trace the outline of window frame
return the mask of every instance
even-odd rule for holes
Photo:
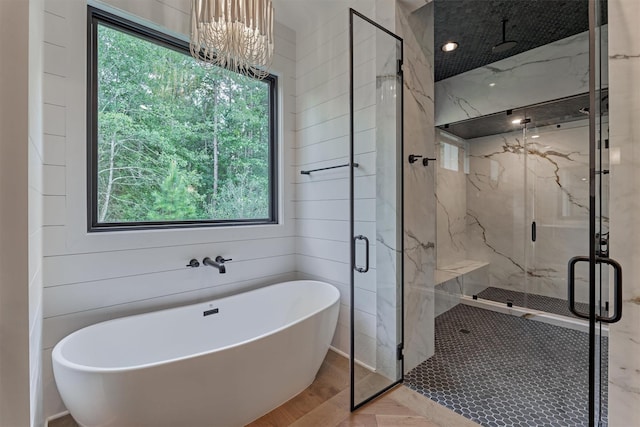
[[[87,6],[87,145],[87,232],[93,232],[210,227],[221,227],[255,225],[279,225],[278,216],[279,199],[278,190],[278,134],[277,130],[278,118],[278,77],[270,73],[264,80],[269,83],[269,157],[269,197],[268,218],[250,219],[153,221],[117,222],[98,223],[98,181],[97,177],[98,165],[98,80],[98,26],[103,25],[187,55],[191,56],[188,42],[162,32],[91,6]]]

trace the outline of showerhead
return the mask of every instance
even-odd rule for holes
[[[492,53],[501,53],[511,49],[517,45],[517,41],[506,40],[506,26],[507,20],[503,18],[502,23],[502,41],[492,47]]]
[[[517,45],[517,41],[503,41],[503,42],[496,44],[492,49],[492,53],[501,53],[511,49]]]

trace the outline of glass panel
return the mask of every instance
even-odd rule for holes
[[[400,40],[354,13],[352,17],[352,84],[353,128],[352,163],[359,165],[353,168],[352,191],[353,268],[352,273],[352,407],[356,407],[402,379],[402,362],[398,356],[398,347],[402,341],[402,161],[401,155],[402,127],[401,121],[402,79],[398,72],[398,63],[401,59],[402,47]]]
[[[595,67],[592,71],[595,75],[595,121],[596,143],[594,148],[596,158],[595,191],[596,200],[594,213],[596,230],[595,237],[595,257],[606,259],[610,257],[609,248],[609,179],[610,161],[608,127],[608,59],[607,44],[608,36],[606,23],[607,5],[607,0],[595,0]],[[595,400],[593,426],[607,425],[608,419],[607,409],[608,405],[608,326],[597,321],[595,331],[595,339],[594,358],[591,362],[595,368],[594,388],[593,393]],[[603,317],[610,317],[613,313],[614,302],[612,290],[609,265],[599,262],[596,266],[596,315]]]
[[[523,138],[526,148],[526,160],[525,235],[526,267],[524,307],[552,314],[573,317],[567,304],[567,264],[573,256],[589,254],[589,157],[588,153],[589,125],[588,116],[578,111],[588,109],[588,96],[576,98],[573,103],[576,115],[567,120],[565,116],[560,116],[541,125],[539,113],[545,110],[532,108],[526,111],[527,119],[523,133]],[[576,296],[577,308],[584,313],[588,313],[588,270],[581,265],[577,268],[576,283]],[[554,105],[548,105],[547,109],[552,109]]]
[[[442,356],[444,347],[454,341],[466,359],[461,369],[451,357],[441,366],[435,356],[428,366],[437,369],[434,383],[409,373],[406,377],[438,400],[450,390],[439,388],[451,372],[458,373],[470,365],[465,355],[474,353],[471,342],[455,338],[485,333],[484,339],[502,348],[498,357],[528,357],[509,373],[509,383],[527,384],[507,391],[508,398],[526,391],[527,414],[537,421],[547,416],[553,425],[607,425],[607,327],[588,322],[590,302],[597,316],[608,317],[614,315],[613,269],[595,255],[608,261],[608,209],[609,163],[616,155],[608,149],[606,0],[583,0],[572,2],[545,2],[545,9],[576,21],[580,29],[567,37],[459,75],[455,74],[436,82],[437,143],[440,155],[436,185],[437,209],[436,332],[436,356]],[[436,2],[436,41],[440,22],[449,38],[456,34],[456,26],[465,27],[471,12],[458,22],[447,6],[464,3],[469,10],[475,2]],[[450,407],[465,414],[474,405],[486,411],[486,401],[458,398],[482,383],[483,378],[472,377],[458,383],[462,389],[451,393],[460,401]],[[575,311],[583,315],[575,316],[568,308],[567,265],[575,256]],[[472,57],[461,42],[459,51],[436,62],[436,75],[450,63],[458,65],[456,57]],[[549,23],[542,9],[526,14],[526,25]],[[469,158],[468,167],[455,169],[452,143]],[[596,34],[596,69],[587,62],[590,34]],[[473,329],[482,322],[468,320],[475,314],[467,306],[474,307],[479,315],[496,320],[488,327]],[[575,68],[575,72],[555,62],[560,44]],[[507,406],[494,411],[510,425],[520,422]],[[588,9],[595,4],[598,12],[596,29],[589,32]],[[508,29],[524,31],[525,23],[510,15]],[[474,272],[486,271],[485,280],[471,280],[470,265],[480,266]],[[515,348],[508,349],[507,333],[514,333]],[[502,384],[489,384],[488,389],[502,390]],[[559,7],[571,4],[572,13]],[[481,415],[475,420],[490,425]],[[586,83],[596,80],[595,90]],[[571,412],[571,422],[562,418]],[[597,105],[589,105],[594,94]],[[442,44],[435,44],[436,55]],[[538,338],[535,331],[545,330]],[[531,36],[539,39],[541,31]]]

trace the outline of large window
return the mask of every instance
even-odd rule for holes
[[[89,7],[88,127],[89,193],[89,231],[152,227],[170,227],[270,223],[276,222],[276,152],[275,118],[276,78],[271,76],[261,81],[213,66],[205,66],[192,59],[187,43]]]

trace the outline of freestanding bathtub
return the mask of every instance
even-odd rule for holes
[[[312,383],[325,356],[335,330],[339,307],[339,291],[331,285],[315,281],[291,281],[209,302],[122,318],[93,325],[70,334],[56,345],[52,354],[55,379],[63,401],[76,421],[84,426],[142,427],[146,426],[233,427],[244,425],[260,417],[299,393]]]

